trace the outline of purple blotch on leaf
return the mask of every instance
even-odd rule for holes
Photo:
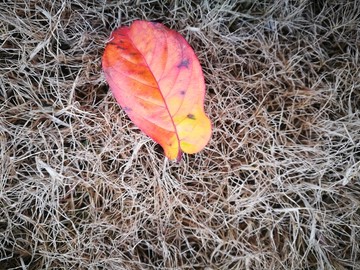
[[[183,68],[181,67],[188,68],[189,66],[189,62],[190,64],[189,59],[182,59],[182,61],[176,66],[179,68]]]

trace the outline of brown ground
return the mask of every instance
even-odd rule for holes
[[[0,269],[295,269],[359,269],[360,215],[360,5],[359,0],[339,1],[247,1],[141,1],[70,1],[8,0],[0,6]],[[156,20],[181,33],[193,47],[202,65],[207,85],[205,108],[213,123],[213,136],[207,147],[197,155],[186,155],[180,165],[165,159],[160,148],[135,127],[116,103],[109,90],[101,70],[101,56],[111,31],[121,25],[128,25],[135,19]]]

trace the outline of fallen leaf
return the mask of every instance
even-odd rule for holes
[[[143,21],[136,21],[129,27],[120,27],[113,32],[104,52],[102,64],[106,79],[115,98],[133,122],[146,134],[163,147],[166,156],[170,159],[181,159],[182,152],[191,154],[201,151],[209,141],[211,134],[211,122],[204,112],[205,83],[201,67],[195,53],[185,39],[178,33],[158,23]]]

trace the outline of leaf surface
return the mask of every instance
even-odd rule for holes
[[[204,112],[204,105],[205,85],[202,70],[197,57],[188,43],[180,34],[167,28],[163,24],[144,21],[136,21],[129,27],[120,27],[113,32],[104,52],[102,64],[106,79],[115,98],[133,122],[146,134],[163,147],[166,156],[170,159],[180,160],[182,152],[191,154],[201,151],[209,141],[211,134],[211,122]]]

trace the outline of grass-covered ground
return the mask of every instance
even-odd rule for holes
[[[108,1],[82,0],[72,1],[8,0],[0,5],[0,269],[305,269],[360,269],[360,43],[360,4],[359,0],[339,1],[284,0],[274,1],[188,1]],[[204,150],[195,155],[185,155],[180,164],[166,160],[160,148],[136,128],[117,104],[107,86],[101,68],[101,56],[111,31],[121,25],[128,25],[136,19],[156,20],[181,33],[193,47],[202,65],[207,86],[205,109],[213,124],[213,138]]]

